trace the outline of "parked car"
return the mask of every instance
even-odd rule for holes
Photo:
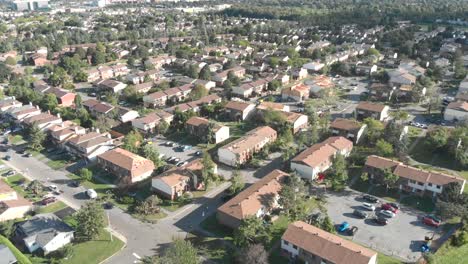
[[[390,211],[395,214],[398,212],[398,209],[393,207],[391,204],[385,203],[387,204],[383,204],[381,207],[382,210],[386,210]]]
[[[383,210],[379,212],[379,214],[385,217],[387,217],[392,218],[396,216],[396,214],[391,211],[387,210]]]
[[[80,186],[80,182],[77,180],[70,182],[70,186],[75,187],[75,188]]]
[[[172,156],[173,157],[170,157],[165,161],[169,162],[173,162],[174,159],[175,161],[176,157]]]
[[[427,215],[423,217],[422,220],[424,224],[435,227],[439,227],[441,224],[441,220],[434,217],[430,215]]]
[[[368,196],[367,194],[362,197],[362,198],[367,201],[373,203],[378,203],[379,201],[376,197],[369,195]]]
[[[387,218],[379,217],[374,217],[376,218],[372,218],[374,219],[372,220],[378,224],[383,225],[387,225],[388,223],[389,222]]]
[[[171,163],[176,164],[180,162],[180,158],[176,158],[170,161]]]
[[[9,171],[4,174],[4,175],[8,176],[12,176],[16,174],[16,171],[12,170],[9,170]]]
[[[390,205],[394,208],[400,210],[400,205],[396,203],[390,202],[392,203],[387,203]]]
[[[368,217],[368,214],[365,212],[361,210],[357,210],[357,209],[353,211],[353,215],[354,215],[360,218],[365,219]]]
[[[107,202],[103,204],[104,209],[111,210],[109,209],[113,209],[114,205],[112,202]]]
[[[13,158],[9,155],[7,155],[3,158],[7,161],[9,161]]]
[[[346,230],[347,235],[352,236],[354,236],[358,230],[358,227],[354,226]]]
[[[202,155],[202,152],[201,151],[197,151],[196,150],[195,155],[198,156]]]
[[[91,199],[96,199],[98,196],[95,190],[93,189],[87,189],[86,191],[86,195]]]
[[[48,197],[44,199],[41,201],[42,206],[43,205],[47,205],[56,201],[57,199],[54,197]]]
[[[349,227],[349,223],[345,221],[346,222],[344,222],[341,224],[340,225],[338,228],[339,233],[340,232],[343,232],[347,230]]]
[[[54,192],[59,190],[57,186],[55,185],[49,185],[48,188],[50,191]]]
[[[371,211],[375,211],[376,208],[375,205],[368,203],[363,203],[362,206],[364,209]]]
[[[167,146],[173,146],[173,142],[169,141],[167,141],[167,143],[166,141],[164,145]]]
[[[27,153],[23,156],[29,158],[33,156],[32,153]]]
[[[181,167],[186,165],[187,164],[189,163],[186,161],[181,162],[183,161],[181,161],[177,163],[176,166]]]

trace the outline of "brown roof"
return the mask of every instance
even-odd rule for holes
[[[463,101],[459,101],[457,102],[451,102],[447,107],[447,109],[453,109],[455,110],[468,112],[468,103]]]
[[[110,104],[102,102],[100,102],[92,107],[93,110],[100,113],[106,113],[114,109],[114,106]]]
[[[353,144],[351,141],[343,137],[331,137],[321,143],[316,144],[308,148],[292,159],[292,162],[298,162],[303,163],[311,167],[315,167],[319,166],[325,162],[329,162],[336,153],[343,150],[352,148]]]
[[[336,118],[330,125],[330,127],[333,128],[341,130],[350,131],[358,131],[362,126],[363,125],[359,122],[354,120],[341,118]]]
[[[382,169],[390,168],[394,174],[400,177],[419,182],[424,183],[430,183],[438,185],[444,185],[453,182],[458,182],[462,184],[465,180],[459,177],[438,172],[431,171],[425,170],[420,169],[406,165],[400,162],[377,156],[373,155],[369,156],[366,162],[366,166],[375,168]]]
[[[130,171],[132,177],[136,177],[149,171],[153,171],[155,168],[154,164],[152,161],[135,154],[126,150],[119,148],[117,148],[106,152],[98,156],[98,158],[105,160],[129,171]]]
[[[0,194],[3,193],[7,193],[14,192],[14,190],[6,183],[2,180],[0,180]]]
[[[181,182],[190,180],[190,177],[176,173],[172,173],[167,175],[156,177],[168,185],[172,187],[177,185]]]
[[[229,215],[240,220],[256,214],[260,208],[270,206],[265,204],[265,200],[270,196],[276,196],[281,189],[281,184],[284,177],[288,176],[288,174],[279,170],[275,170],[270,173],[252,185],[218,208],[218,211]]]
[[[20,196],[18,196],[17,199],[12,200],[8,200],[0,202],[0,207],[6,208],[10,208],[26,206],[32,206],[32,203],[26,199]]]
[[[269,109],[283,111],[284,107],[285,107],[284,105],[280,103],[270,102],[261,102],[257,107],[257,109],[267,110]]]
[[[365,101],[361,101],[357,106],[356,109],[360,109],[373,112],[379,112],[379,113],[383,111],[385,107],[385,105],[376,103],[373,103]]]
[[[267,137],[271,137],[272,135],[276,135],[276,131],[268,126],[261,126],[263,127],[258,127],[248,132],[242,137],[227,144],[220,148],[227,149],[234,153],[241,153],[246,150],[250,149],[257,144],[262,141]]]
[[[296,221],[298,222],[291,223],[285,233],[283,234],[282,239],[292,244],[297,246],[305,251],[318,256],[330,262],[337,264],[368,264],[372,258],[377,259],[377,253],[369,249],[342,238],[336,235],[327,232],[319,228],[305,223],[301,221]]]
[[[95,99],[89,99],[84,101],[83,102],[82,104],[87,107],[90,108],[91,108],[97,104],[98,104],[101,102]]]
[[[188,120],[187,120],[186,124],[188,125],[195,126],[197,127],[201,125],[205,125],[209,123],[209,120],[207,119],[195,116],[193,117],[192,117]]]
[[[231,109],[239,111],[243,111],[252,104],[241,102],[233,101],[229,101],[225,106],[226,109]]]

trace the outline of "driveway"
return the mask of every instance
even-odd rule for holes
[[[424,214],[412,208],[402,207],[394,218],[390,220],[388,225],[384,226],[377,225],[370,219],[363,220],[356,217],[352,214],[354,209],[362,209],[360,205],[364,202],[361,198],[362,193],[352,190],[347,190],[341,193],[326,193],[328,214],[337,226],[344,221],[347,221],[351,226],[355,226],[359,228],[358,232],[352,237],[347,238],[371,248],[379,252],[401,259],[401,260],[415,262],[421,255],[419,249],[423,241],[425,236],[431,236],[435,233],[434,240],[442,234],[442,230],[427,226],[423,224],[420,219]]]

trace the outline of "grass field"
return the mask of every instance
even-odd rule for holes
[[[62,263],[67,264],[96,264],[100,263],[104,260],[111,256],[123,248],[124,244],[123,242],[115,237],[113,237],[113,241],[110,240],[110,233],[104,230],[97,239],[90,241],[74,244],[73,245],[73,252],[72,256],[68,259],[63,261]]]
[[[67,205],[61,201],[57,201],[44,207],[42,207],[36,211],[40,214],[45,213],[53,213],[61,210],[67,207]]]
[[[430,264],[457,264],[468,263],[468,244],[466,244],[460,247],[452,247],[449,242],[447,242],[434,254],[434,258],[432,263]]]

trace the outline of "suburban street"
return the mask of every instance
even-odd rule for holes
[[[230,185],[225,183],[208,193],[198,201],[190,204],[171,214],[156,224],[144,223],[132,217],[117,207],[107,210],[112,230],[127,243],[124,249],[109,259],[108,258],[107,263],[125,264],[132,263],[137,263],[139,258],[148,255],[153,255],[155,251],[171,242],[176,237],[185,237],[189,231],[195,227],[215,210],[222,202],[219,194]],[[11,149],[4,155],[10,155],[12,159],[3,163],[32,180],[38,180],[45,185],[56,184],[59,189],[65,191],[58,198],[71,207],[77,210],[89,200],[84,193],[85,189],[81,186],[76,188],[68,186],[71,181],[67,176],[67,172],[63,170],[54,170],[48,167],[47,165],[33,157],[27,158],[20,155]]]

